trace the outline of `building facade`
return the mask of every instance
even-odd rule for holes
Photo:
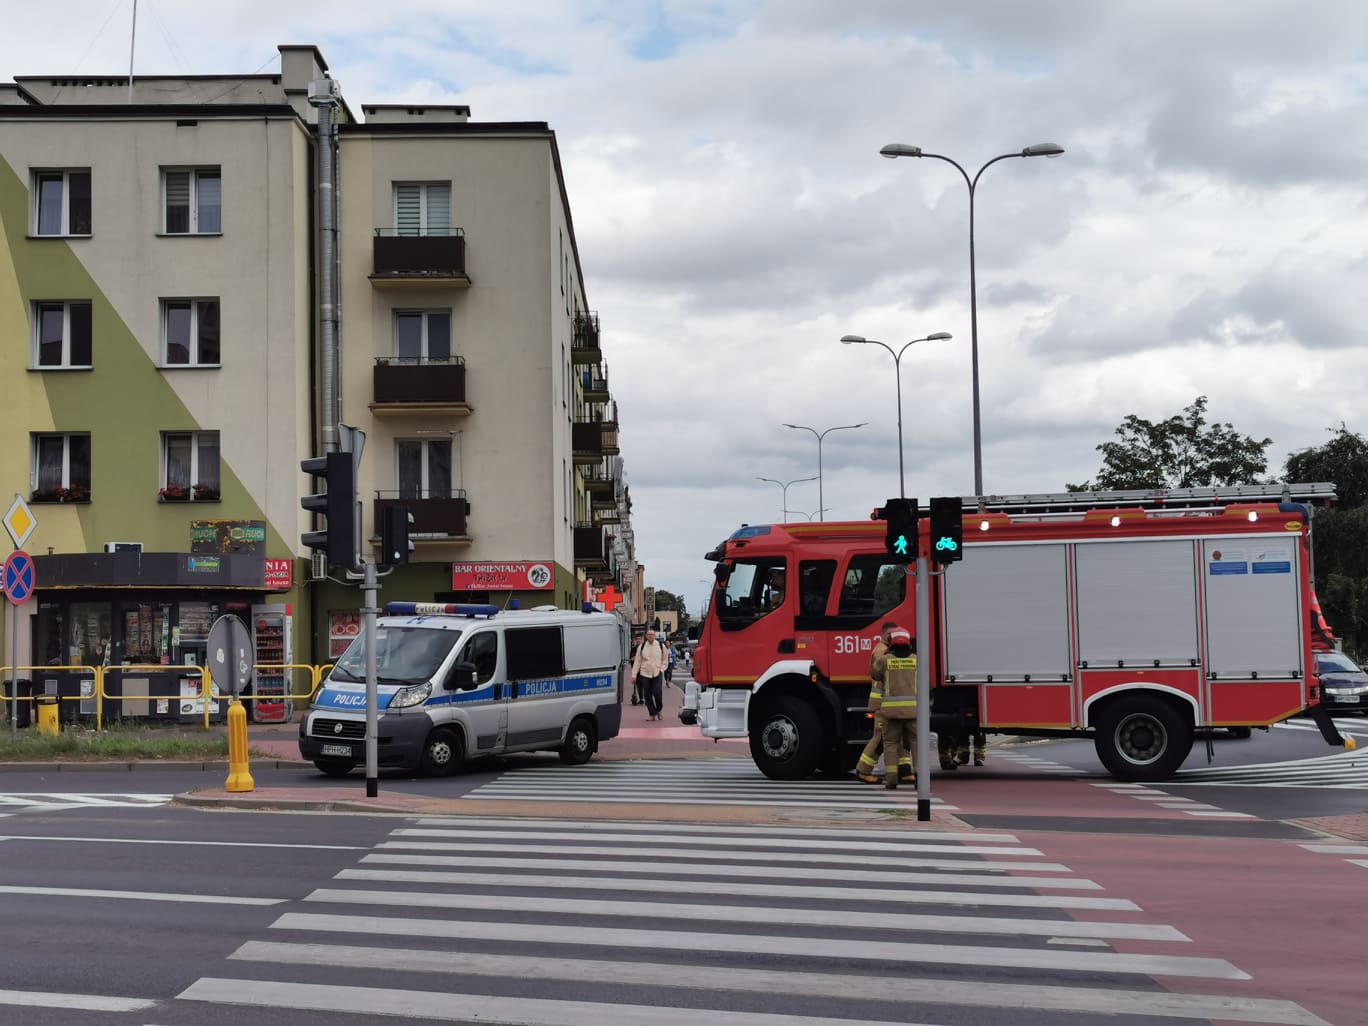
[[[290,662],[323,663],[336,654],[359,622],[360,591],[335,568],[326,578],[299,536],[314,527],[299,498],[313,488],[299,461],[333,446],[337,424],[358,429],[359,557],[376,561],[381,510],[400,504],[413,516],[411,561],[383,578],[381,600],[465,600],[577,607],[589,582],[613,583],[633,601],[629,508],[596,312],[589,310],[554,133],[543,123],[472,123],[465,108],[366,107],[357,119],[313,46],[282,46],[279,74],[177,78],[24,77],[0,88],[0,331],[8,401],[0,409],[0,472],[38,524],[26,546],[35,557],[36,593],[18,612],[26,624],[14,662],[36,665],[201,665],[207,623],[236,612],[256,630],[286,616]],[[320,133],[319,97],[330,98],[335,133]],[[146,685],[174,696],[173,679]]]

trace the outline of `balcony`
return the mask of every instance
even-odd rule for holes
[[[601,421],[596,419],[576,420],[572,425],[572,450],[574,462],[577,466],[582,466],[602,463],[603,453],[603,433]]]
[[[415,492],[377,491],[373,507],[374,524],[383,522],[384,509],[401,505],[412,515],[413,521],[410,527],[410,539],[416,544],[427,542],[466,543],[470,541],[467,524],[470,505],[463,490],[454,489],[440,492],[424,490]]]
[[[373,399],[369,409],[378,416],[409,414],[440,414],[467,417],[472,410],[466,400],[464,357],[457,356],[444,360],[435,360],[415,358],[376,358],[373,370]]]
[[[610,505],[600,505],[595,503],[591,511],[595,523],[602,525],[621,523],[621,515],[617,504],[615,501]]]
[[[615,501],[614,497],[616,478],[602,462],[596,465],[587,464],[581,467],[581,477],[586,491],[596,502],[603,501]]]
[[[590,524],[577,522],[573,529],[573,549],[575,566],[588,569],[603,569],[607,567],[608,550],[604,533],[601,527]]]
[[[373,243],[373,271],[369,278],[377,288],[420,287],[466,288],[471,284],[465,265],[465,247],[463,229],[451,226],[444,235],[431,230],[423,235],[398,234],[398,228],[376,228]]]
[[[584,400],[588,402],[607,402],[610,398],[610,394],[606,369],[599,367],[586,367],[581,370],[581,390]]]
[[[600,365],[602,361],[602,354],[599,337],[599,320],[597,312],[580,312],[575,315],[571,352],[572,362],[577,365]]]
[[[620,454],[618,439],[618,424],[616,418],[616,412],[614,411],[612,420],[602,422],[600,426],[601,442],[601,451],[608,456],[615,456]]]

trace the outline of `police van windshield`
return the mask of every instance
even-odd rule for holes
[[[377,682],[382,683],[417,684],[432,680],[463,633],[459,630],[412,627],[378,626],[376,632]],[[364,633],[353,641],[329,675],[335,680],[356,682],[366,680],[366,661],[365,638]]]

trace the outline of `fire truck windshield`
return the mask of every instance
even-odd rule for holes
[[[782,557],[766,557],[758,559],[734,561],[724,589],[717,591],[716,609],[720,626],[725,630],[737,630],[780,608],[784,603],[788,592],[785,562]]]

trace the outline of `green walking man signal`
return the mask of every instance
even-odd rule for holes
[[[888,554],[906,559],[916,558],[916,549],[918,514],[918,503],[916,499],[897,498],[887,500],[883,509],[883,518],[886,523],[886,550]]]

